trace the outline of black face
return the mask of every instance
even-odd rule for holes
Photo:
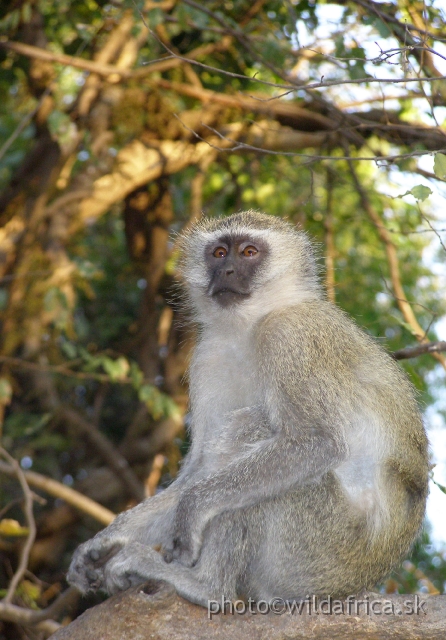
[[[218,302],[223,308],[243,301],[250,297],[255,275],[268,253],[267,244],[259,239],[254,240],[247,236],[238,236],[222,235],[217,241],[210,244],[206,247],[205,258],[209,271],[210,279],[208,290],[208,295]]]

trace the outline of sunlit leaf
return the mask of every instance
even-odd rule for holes
[[[42,585],[34,583],[30,580],[22,580],[17,589],[17,594],[28,602],[30,606],[35,605],[35,601],[41,596],[42,592]]]
[[[21,526],[19,522],[15,520],[11,519],[2,519],[0,522],[0,535],[14,537],[19,537],[28,535],[29,531],[29,528]]]
[[[136,363],[132,362],[130,366],[129,377],[131,378],[133,386],[138,390],[141,386],[143,382],[144,378],[144,374]]]
[[[446,155],[441,153],[436,153],[434,160],[434,172],[437,177],[441,179],[446,179]]]
[[[104,369],[109,376],[112,380],[117,381],[125,379],[130,369],[130,365],[127,359],[122,356],[115,360],[107,357],[102,357],[102,364]]]
[[[423,201],[433,193],[431,189],[424,185],[418,185],[400,195],[396,196],[398,198],[402,198],[407,195],[411,195],[418,200]]]
[[[410,190],[410,193],[418,200],[424,201],[427,197],[433,193],[431,189],[430,188],[423,185],[417,185]]]

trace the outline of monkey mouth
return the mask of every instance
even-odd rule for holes
[[[247,297],[251,294],[248,292],[241,291],[228,287],[224,287],[222,288],[214,289],[212,292],[212,297],[215,297],[221,295],[227,294],[236,295],[244,297]]]
[[[223,306],[227,306],[233,303],[238,303],[250,297],[250,293],[248,292],[240,291],[227,287],[215,289],[211,292],[211,297],[216,300],[219,304]]]

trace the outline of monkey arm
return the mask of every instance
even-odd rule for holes
[[[255,444],[218,472],[186,487],[180,496],[174,517],[173,538],[173,548],[167,550],[166,559],[174,558],[188,566],[192,566],[198,558],[202,543],[202,536],[208,522],[224,511],[246,508],[267,499],[280,495],[299,485],[317,481],[325,472],[339,464],[346,457],[347,447],[343,438],[333,436],[322,430],[308,430],[304,433],[300,433],[292,438],[281,432],[268,439]]]

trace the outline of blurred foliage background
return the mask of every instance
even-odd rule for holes
[[[45,638],[60,624],[63,606],[49,611],[44,622],[23,623],[23,609],[44,610],[65,590],[64,576],[72,551],[121,510],[162,489],[173,479],[187,445],[187,361],[194,338],[176,303],[176,233],[201,215],[222,216],[250,207],[283,217],[307,230],[319,244],[321,269],[329,297],[400,359],[420,393],[420,403],[440,420],[445,361],[438,335],[446,309],[444,186],[446,179],[446,34],[444,4],[439,0],[341,0],[327,3],[319,0],[122,1],[70,0],[6,0],[0,7],[0,458],[0,606],[0,639]],[[385,592],[445,592],[446,556],[430,543],[428,527],[411,555],[380,588]],[[98,600],[73,598],[70,617]],[[400,350],[418,345],[426,352],[413,359]]]

